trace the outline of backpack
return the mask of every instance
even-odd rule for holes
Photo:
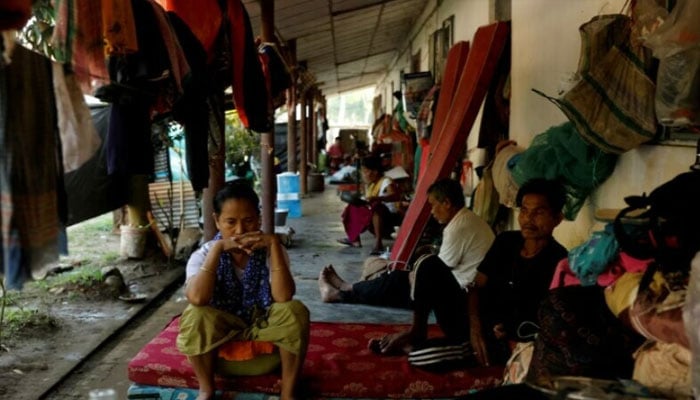
[[[691,260],[700,249],[700,171],[692,171],[681,174],[654,189],[649,195],[631,196],[624,198],[627,205],[617,216],[614,222],[614,232],[621,249],[636,259],[655,259],[647,270],[639,288],[645,288],[656,270],[660,271],[671,286],[684,283],[689,273]]]

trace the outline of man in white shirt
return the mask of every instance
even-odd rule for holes
[[[433,217],[441,224],[445,224],[442,242],[438,255],[420,257],[414,265],[411,273],[404,271],[393,271],[373,280],[351,284],[342,280],[331,266],[324,267],[319,277],[319,286],[323,302],[346,302],[412,308],[414,312],[413,324],[410,330],[386,336],[373,344],[373,350],[382,353],[407,352],[412,345],[425,339],[427,333],[428,317],[431,311],[435,313],[438,323],[447,337],[469,337],[468,318],[467,288],[476,275],[476,270],[492,243],[495,236],[488,224],[465,207],[462,188],[458,182],[450,179],[442,179],[431,185],[428,191],[428,199]]]

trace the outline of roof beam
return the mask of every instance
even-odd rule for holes
[[[396,0],[382,0],[374,3],[355,7],[337,11],[332,11],[331,13],[331,17],[335,17],[341,15],[351,13],[380,5],[383,5],[390,2]]]

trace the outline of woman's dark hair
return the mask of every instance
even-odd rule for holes
[[[364,167],[370,170],[381,172],[383,172],[383,168],[382,163],[380,158],[375,156],[368,156],[362,158],[361,163],[362,167]]]
[[[549,206],[554,214],[561,213],[566,200],[566,194],[564,188],[560,182],[555,180],[549,180],[541,178],[535,178],[524,183],[519,189],[516,198],[516,205],[521,208],[522,202],[524,196],[530,194],[536,194],[544,196],[547,200]]]
[[[260,213],[259,204],[259,198],[250,183],[244,179],[238,179],[226,184],[216,195],[213,201],[214,212],[217,214],[221,214],[222,205],[228,200],[233,199],[248,200],[258,213]]]
[[[430,186],[427,191],[428,195],[432,195],[436,200],[441,201],[449,200],[451,204],[459,209],[463,208],[465,205],[465,201],[462,187],[459,182],[449,178],[445,178],[437,181]]]

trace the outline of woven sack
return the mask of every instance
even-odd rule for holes
[[[634,46],[629,42],[631,21],[629,17],[620,14],[599,16],[584,24],[580,28],[582,43],[578,74],[580,79],[575,86],[558,99],[549,98],[559,106],[584,139],[608,153],[621,154],[655,138],[657,131],[655,115],[655,85],[650,77],[652,62],[651,51],[641,46]]]

